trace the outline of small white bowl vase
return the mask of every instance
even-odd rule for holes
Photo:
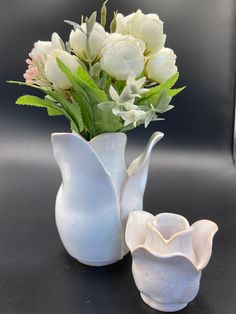
[[[188,303],[194,299],[198,292],[202,269],[208,264],[212,251],[212,243],[214,235],[218,229],[217,225],[213,222],[208,220],[201,220],[196,222],[190,226],[187,220],[182,216],[176,214],[164,213],[154,216],[147,212],[140,211],[130,213],[127,224],[125,237],[127,245],[131,252],[133,260],[132,265],[132,269],[134,280],[144,302],[155,309],[166,312],[173,312],[183,309]]]
[[[99,135],[88,142],[78,134],[66,133],[52,133],[52,143],[54,156],[60,168],[62,176],[62,183],[57,195],[56,204],[56,224],[62,241],[65,248],[70,255],[82,263],[94,266],[101,266],[113,263],[123,258],[128,251],[124,238],[124,233],[129,212],[143,209],[143,196],[147,179],[150,156],[153,146],[163,137],[163,133],[155,132],[151,137],[143,154],[133,161],[127,171],[124,159],[125,147],[127,139],[125,133],[108,133]]]

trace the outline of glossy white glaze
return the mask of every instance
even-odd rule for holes
[[[128,251],[124,238],[124,234],[128,213],[135,209],[142,210],[143,204],[143,194],[145,189],[151,150],[157,141],[163,137],[163,133],[155,132],[150,140],[144,153],[133,162],[132,171],[126,169],[124,158],[126,139],[126,135],[122,133],[108,133],[99,135],[88,142],[79,135],[70,133],[52,133],[52,143],[54,156],[60,168],[62,176],[62,184],[58,192],[56,203],[56,223],[62,241],[69,254],[84,264],[96,266],[106,265],[120,260]],[[135,207],[129,208],[130,199],[136,199]]]
[[[131,252],[133,260],[132,267],[133,274],[136,285],[140,292],[143,301],[153,308],[161,311],[170,312],[177,311],[185,307],[198,293],[202,269],[206,266],[209,261],[212,251],[212,245],[213,237],[218,229],[217,225],[213,222],[208,220],[199,220],[190,227],[187,220],[182,216],[176,214],[164,213],[154,216],[149,213],[142,211],[135,211],[130,214],[127,224],[125,236],[126,242]]]

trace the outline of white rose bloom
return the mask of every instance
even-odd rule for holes
[[[168,79],[176,73],[178,69],[177,68],[175,64],[176,62],[176,56],[173,50],[169,48],[162,48],[158,53],[150,57],[146,65],[146,73],[149,79],[153,80],[159,83],[165,82]]]
[[[144,41],[146,45],[146,51],[151,54],[156,52],[162,48],[165,44],[166,36],[163,32],[163,23],[157,14],[143,14],[141,10],[138,11],[129,15],[125,17],[121,14],[117,14],[116,21],[117,25],[116,30],[117,33],[125,34],[129,34],[135,36],[135,37]]]
[[[65,74],[61,71],[57,64],[57,63],[56,59],[59,58],[71,71],[75,72],[79,65],[79,64],[75,57],[67,52],[59,49],[55,49],[54,51],[49,54],[48,54],[44,69],[45,70],[45,74],[47,78],[55,87],[56,88],[64,89],[68,89],[72,86],[70,82],[67,78]]]
[[[131,76],[136,77],[140,75],[144,68],[144,55],[145,45],[142,41],[137,39],[132,36],[128,35],[123,35],[115,33],[111,33],[107,38],[104,44],[104,47],[101,52],[102,53],[101,64],[102,68],[111,76],[118,80],[127,80]]]
[[[96,22],[94,25],[93,29],[89,37],[89,42],[91,53],[91,57],[92,59],[99,55],[100,55],[100,51],[102,47],[107,36],[107,34],[104,29],[100,24]],[[86,40],[87,42],[86,35],[79,29],[75,29],[77,30],[72,30],[70,34],[69,41],[71,47],[76,55],[82,58],[86,58],[87,57],[86,50]],[[81,26],[81,27],[86,34],[86,25],[84,22]]]

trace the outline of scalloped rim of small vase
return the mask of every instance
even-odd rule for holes
[[[161,213],[155,216],[154,217],[155,221],[157,221],[161,218],[160,217],[169,215],[176,216],[180,218],[181,218],[185,225],[185,229],[174,233],[170,238],[166,239],[162,234],[156,227],[153,222],[153,220],[147,220],[146,223],[162,240],[165,244],[168,244],[172,242],[178,237],[183,234],[189,233],[193,231],[193,229],[191,225],[190,227],[188,220],[184,217],[178,214],[174,214],[166,212],[162,213]]]
[[[140,293],[141,297],[144,302],[145,303],[152,308],[156,310],[158,310],[164,312],[175,312],[181,310],[187,306],[189,304],[187,303],[166,303],[168,304],[163,303],[159,303],[155,301],[149,297],[142,293]]]
[[[136,251],[137,251],[141,249],[145,250],[155,257],[164,259],[167,258],[171,258],[175,256],[179,256],[189,261],[197,272],[201,272],[206,266],[205,264],[204,266],[197,264],[196,266],[189,258],[189,257],[179,252],[162,254],[159,254],[156,252],[151,248],[142,243],[142,244],[137,245],[134,249],[129,248],[130,251],[132,256]],[[206,243],[212,242],[212,241],[215,234],[218,230],[218,226],[215,222],[211,221],[215,226],[215,229],[209,234]],[[131,215],[135,215],[137,213],[144,213],[144,211],[134,211],[129,214],[131,217]],[[166,242],[171,241],[175,238],[175,234],[174,236],[170,238],[170,239]],[[145,222],[146,223],[150,222],[150,218]],[[208,221],[207,219],[203,219],[200,221]],[[178,233],[184,233],[187,231],[181,231]],[[192,226],[189,226],[189,229],[192,228],[193,224]],[[151,215],[155,218],[155,216],[149,213]],[[165,240],[163,237],[163,241],[165,242]],[[158,232],[156,229],[154,230]],[[160,215],[159,213],[157,216]],[[211,251],[212,253],[212,248]],[[210,255],[211,257],[211,252]]]

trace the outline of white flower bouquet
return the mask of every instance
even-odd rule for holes
[[[63,115],[70,121],[71,129],[89,140],[99,134],[110,132],[124,132],[143,124],[146,128],[151,121],[163,120],[159,116],[173,108],[170,104],[172,97],[179,93],[184,87],[176,89],[172,88],[179,77],[175,63],[177,58],[172,49],[164,47],[166,36],[163,31],[163,23],[156,14],[145,14],[140,10],[125,17],[120,13],[115,12],[114,17],[110,25],[110,33],[105,30],[107,10],[105,1],[101,10],[101,22],[97,22],[97,11],[88,18],[81,18],[80,24],[69,21],[64,21],[73,26],[68,42],[64,43],[57,33],[53,33],[50,41],[36,41],[27,61],[28,67],[24,75],[26,82],[8,81],[12,83],[23,84],[40,90],[46,94],[44,98],[28,95],[20,96],[15,103],[21,105],[28,105],[46,108],[49,116]]]

